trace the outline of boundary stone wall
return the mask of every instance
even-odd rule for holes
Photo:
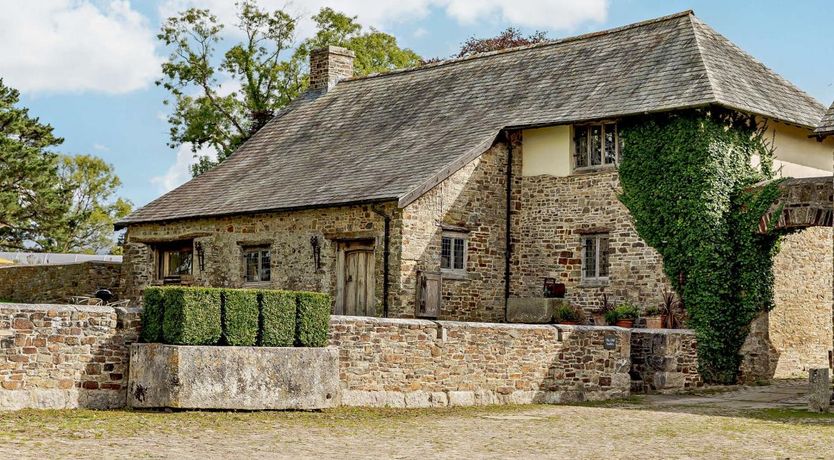
[[[47,303],[60,304],[68,302],[71,296],[80,295],[90,295],[100,288],[108,288],[118,296],[120,290],[121,262],[88,261],[79,263],[10,266],[0,268],[0,301],[27,303]]]
[[[11,304],[0,304],[0,410],[31,408],[53,409],[70,408],[112,408],[125,406],[130,343],[137,341],[140,327],[140,309],[89,306]]]
[[[692,330],[678,329],[632,329],[631,334],[631,365],[632,391],[641,393],[678,391],[703,386],[703,381],[698,371],[697,360],[697,343],[695,334]]]
[[[334,316],[331,320],[330,344],[340,348],[340,379],[342,387],[342,404],[350,406],[427,407],[499,404],[553,403],[628,397],[630,389],[630,330],[614,327],[523,325]]]

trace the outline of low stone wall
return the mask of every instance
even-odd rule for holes
[[[108,288],[118,296],[120,288],[121,263],[117,262],[88,261],[68,264],[11,266],[0,268],[0,301],[26,303],[67,303],[72,295],[90,295],[100,288]]]
[[[43,408],[107,408],[124,406],[128,367],[128,345],[137,340],[140,326],[139,309],[84,306],[15,304],[0,304],[0,409]]]
[[[704,384],[697,368],[697,343],[694,332],[690,330],[672,329],[632,329],[631,334],[631,365],[632,391],[645,393],[652,392],[671,392],[694,388]]]
[[[629,395],[630,332],[626,329],[609,327],[495,324],[335,316],[331,320],[330,344],[340,349],[340,375],[343,405],[362,406],[419,407],[497,404],[552,403],[625,397]]]

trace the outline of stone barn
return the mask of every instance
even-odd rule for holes
[[[619,121],[644,114],[717,106],[753,115],[767,123],[775,145],[776,168],[783,177],[831,176],[834,137],[818,141],[811,137],[826,108],[737,47],[688,11],[615,29],[360,78],[352,77],[352,52],[334,46],[312,53],[309,91],[279,114],[222,164],[139,209],[117,225],[127,228],[122,287],[124,297],[139,298],[145,286],[169,283],[236,287],[255,286],[322,291],[334,295],[334,313],[348,315],[505,322],[516,299],[538,302],[547,286],[564,286],[566,300],[591,312],[600,307],[604,294],[611,302],[632,301],[644,306],[658,304],[667,285],[659,254],[640,239],[625,207],[618,201]],[[832,228],[814,227],[788,237],[777,260],[777,305],[763,338],[777,353],[768,357],[778,375],[788,375],[827,361],[832,344]]]

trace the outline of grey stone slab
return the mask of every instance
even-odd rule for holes
[[[157,344],[133,344],[131,349],[128,394],[128,406],[139,408],[235,409],[244,410],[297,409],[303,410],[329,408],[339,405],[341,393],[338,369],[338,350],[334,348],[282,348],[260,347],[181,346]]]

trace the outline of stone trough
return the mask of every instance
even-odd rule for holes
[[[131,345],[127,402],[130,407],[141,408],[226,409],[235,410],[306,410],[330,408],[340,405],[340,398],[338,352],[337,348],[282,348],[260,347],[186,346],[143,343]]]

